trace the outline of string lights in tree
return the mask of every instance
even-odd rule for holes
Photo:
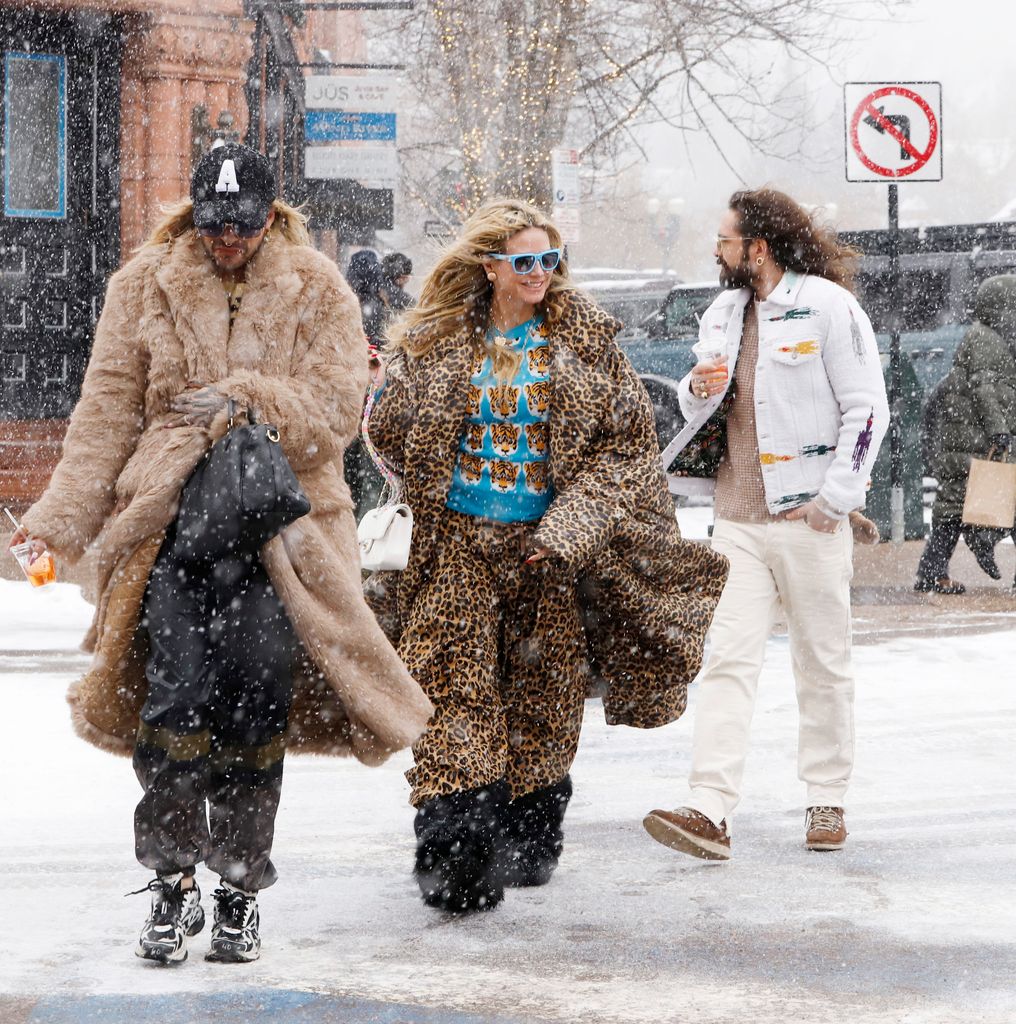
[[[420,199],[440,203],[455,217],[463,216],[493,194],[507,194],[551,206],[551,150],[562,146],[579,149],[586,167],[610,169],[640,154],[635,128],[653,121],[706,133],[719,144],[720,135],[743,139],[760,152],[791,156],[808,113],[804,87],[784,72],[789,59],[823,64],[837,45],[847,0],[624,0],[425,0],[420,0],[391,33],[375,40],[406,65],[414,93],[414,138],[399,148]],[[850,13],[894,7],[898,0],[849,0]]]

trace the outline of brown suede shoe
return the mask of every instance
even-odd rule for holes
[[[815,806],[806,810],[806,848],[813,851],[830,851],[842,849],[845,845],[848,833],[845,824],[843,807]]]
[[[671,811],[654,809],[643,820],[644,827],[655,840],[668,847],[701,859],[723,861],[730,860],[730,840],[724,821],[718,826],[698,811],[684,807]]]

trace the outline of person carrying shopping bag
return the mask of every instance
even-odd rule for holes
[[[452,911],[490,909],[502,899],[505,886],[544,885],[558,863],[586,692],[594,674],[604,681],[607,722],[648,728],[674,720],[685,709],[687,684],[699,669],[704,636],[726,575],[726,559],[681,538],[663,476],[650,399],[614,338],[621,325],[570,285],[559,232],[542,212],[524,202],[497,198],[475,212],[426,278],[418,305],[392,327],[367,432],[384,460],[401,478],[400,498],[413,509],[414,533],[406,571],[376,573],[366,582],[368,597],[411,672],[436,706],[429,728],[414,747],[411,802],[417,809],[415,874],[425,903]]]
[[[985,279],[978,288],[974,307],[975,323],[967,330],[957,350],[952,368],[927,402],[934,414],[928,439],[928,469],[939,485],[932,510],[932,528],[916,573],[915,591],[960,595],[966,588],[948,575],[949,562],[962,535],[981,566],[992,579],[1001,578],[993,548],[1007,531],[1016,536],[1016,530],[992,529],[963,523],[963,505],[973,458],[1010,457],[1016,430],[1016,275],[996,275]]]

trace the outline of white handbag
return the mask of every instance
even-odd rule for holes
[[[389,500],[362,515],[357,531],[362,569],[369,571],[392,570],[401,571],[407,567],[410,550],[413,526],[413,514],[407,503]]]
[[[368,430],[369,419],[376,395],[375,389],[371,389],[365,408],[361,432],[365,448],[385,481],[377,507],[365,513],[359,522],[357,532],[362,570],[371,572],[385,570],[403,571],[407,566],[410,552],[413,526],[413,515],[410,506],[400,500],[403,488],[401,480],[383,460],[370,440]]]

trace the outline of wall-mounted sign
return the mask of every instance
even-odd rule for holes
[[[394,77],[377,75],[360,76],[346,75],[342,76],[308,76],[305,80],[305,105],[307,110],[338,110],[358,112],[387,112],[395,109],[398,80]]]
[[[342,111],[308,110],[305,119],[305,138],[307,142],[346,141],[396,141],[396,113],[357,113]]]
[[[379,189],[396,189],[398,179],[398,157],[396,148],[388,146],[364,146],[308,146],[305,150],[305,177],[309,179],[349,179],[358,182],[366,188]]]

